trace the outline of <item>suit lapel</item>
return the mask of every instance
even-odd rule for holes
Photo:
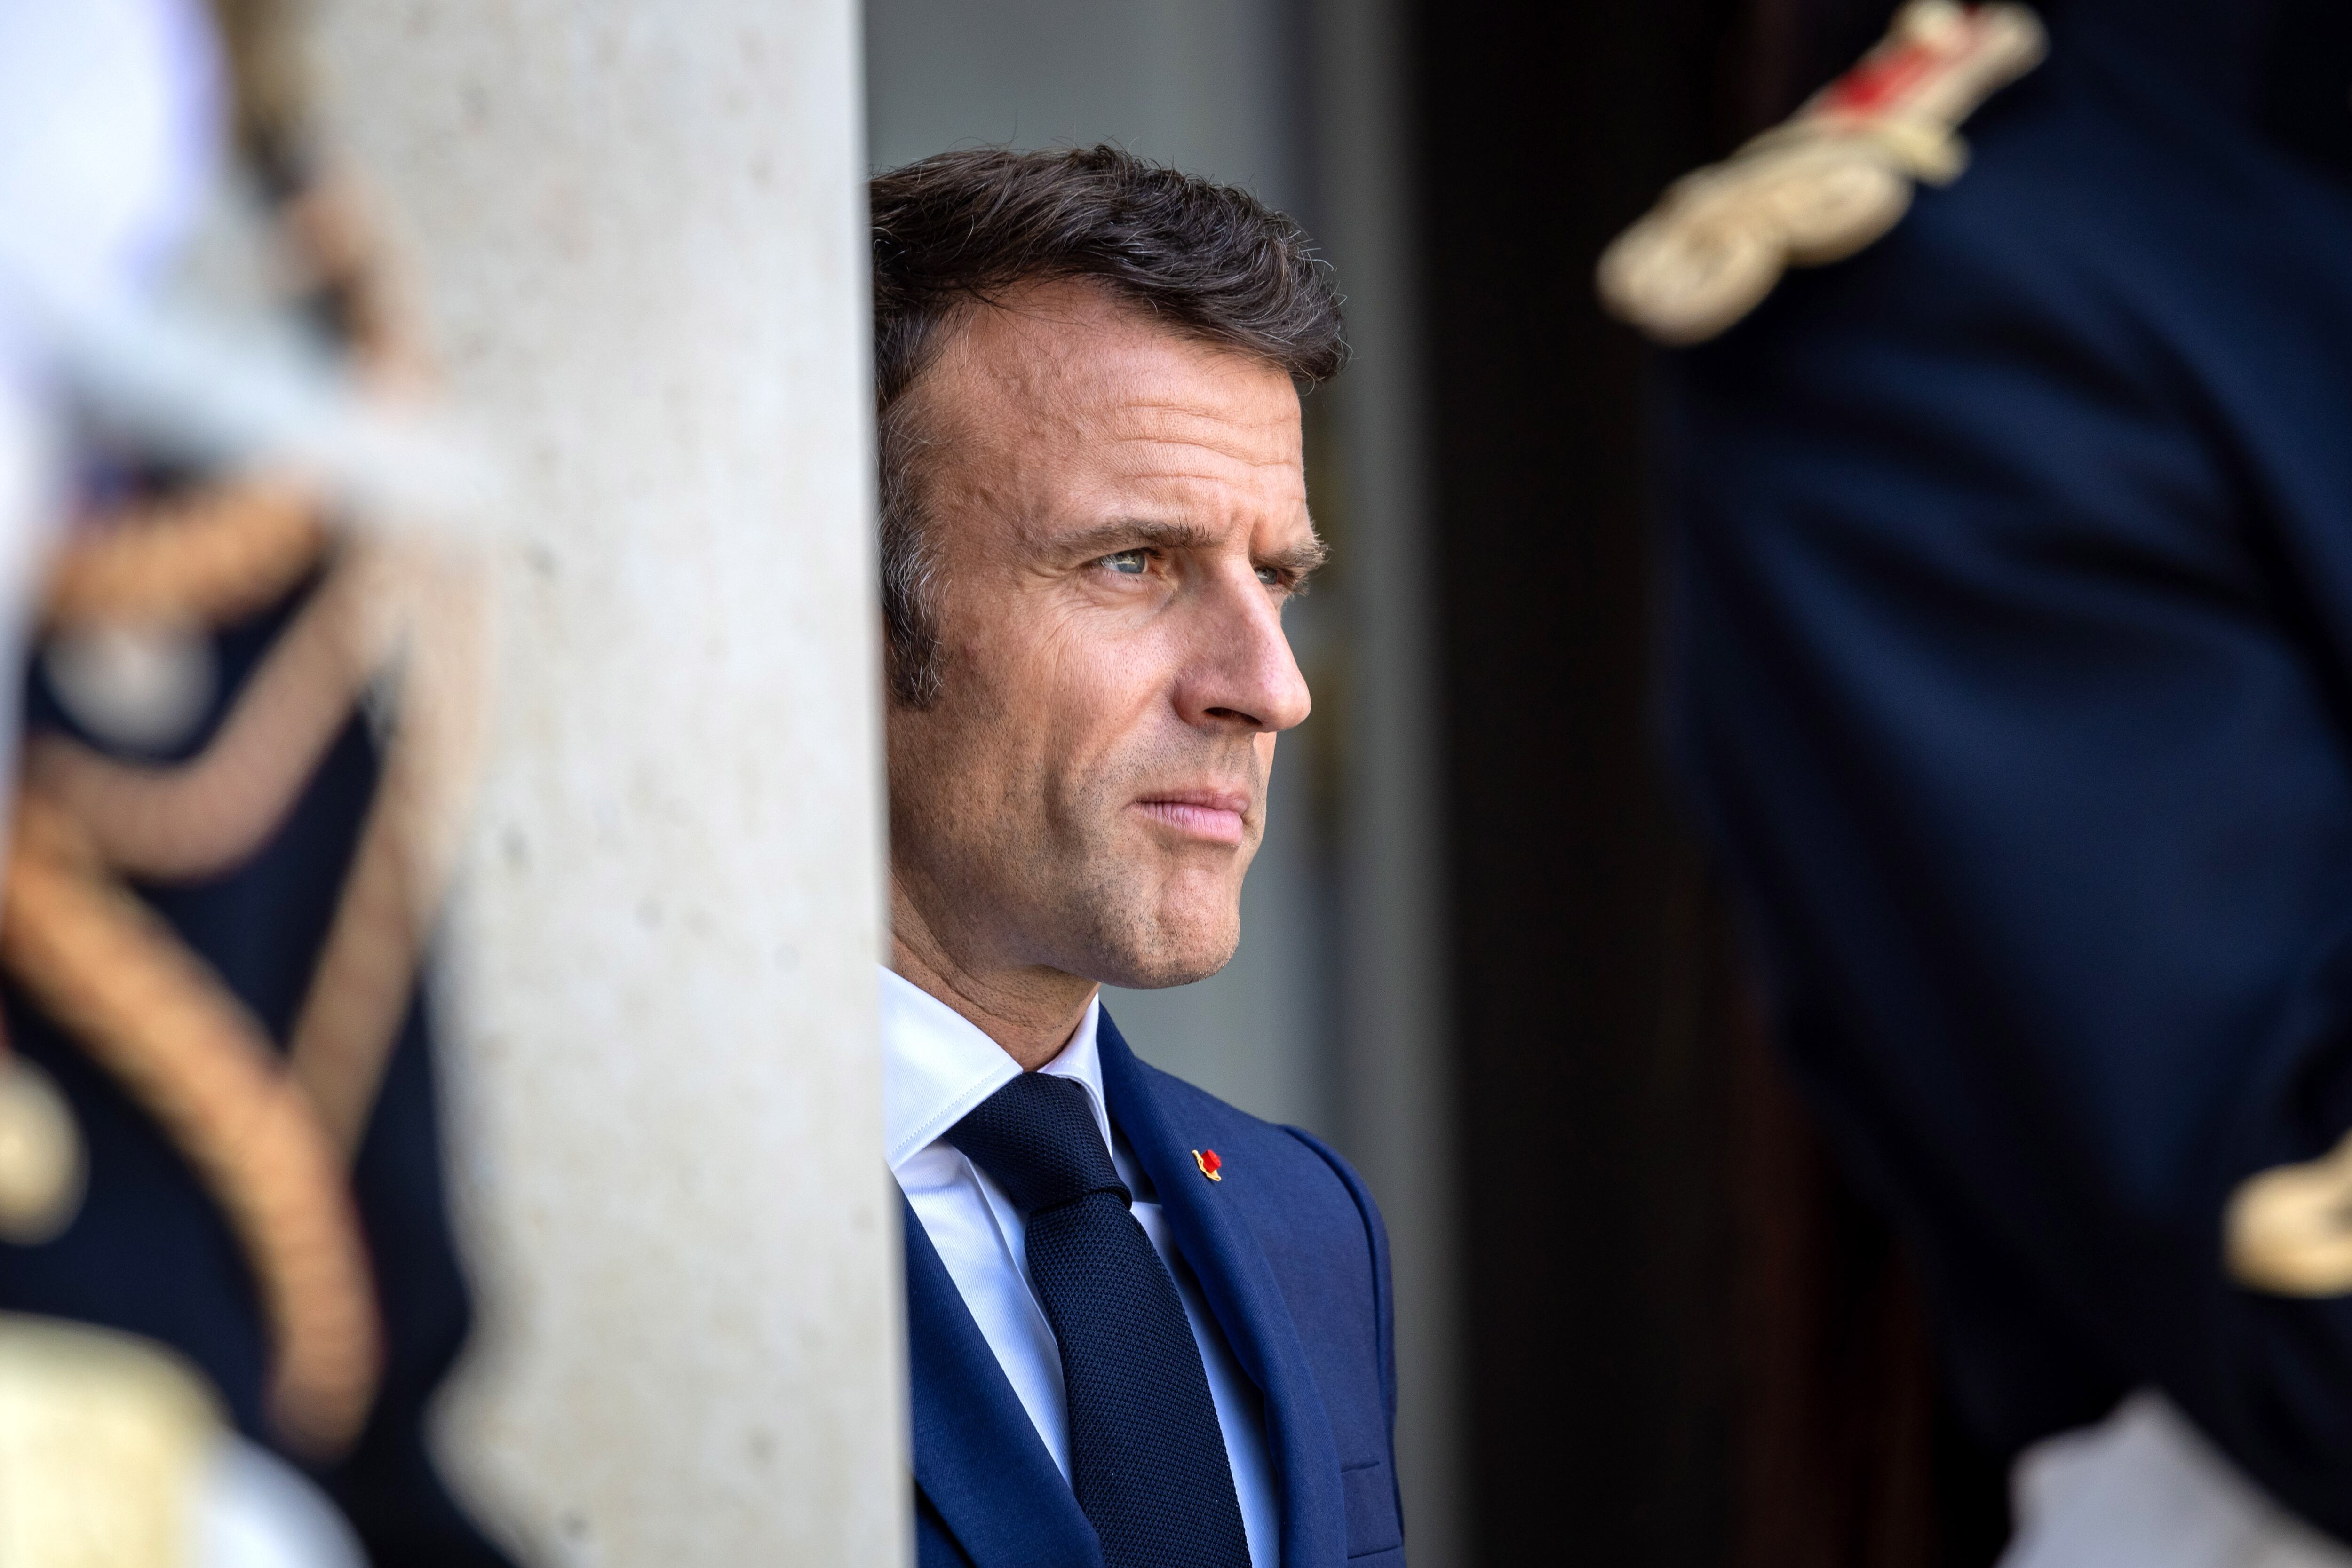
[[[1099,1543],[916,1216],[901,1197],[905,1229],[912,1448],[916,1480],[977,1568],[1104,1568]]]
[[[1288,1568],[1335,1568],[1346,1559],[1346,1519],[1336,1442],[1295,1322],[1262,1249],[1250,1230],[1195,1167],[1192,1148],[1203,1135],[1173,1124],[1151,1080],[1105,1012],[1100,1020],[1098,1041],[1107,1099],[1114,1119],[1156,1187],[1164,1217],[1244,1372],[1255,1381],[1265,1398],[1269,1443],[1282,1491],[1282,1563]]]

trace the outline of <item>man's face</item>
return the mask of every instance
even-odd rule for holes
[[[1184,984],[1219,970],[1237,946],[1239,888],[1260,840],[1276,734],[1307,717],[1310,699],[1279,621],[1284,603],[1321,555],[1306,507],[1298,398],[1283,371],[1169,332],[1089,286],[1035,286],[962,323],[913,392],[926,450],[918,481],[936,554],[943,687],[929,709],[892,708],[887,724],[893,873],[899,893],[962,967],[1041,967],[1129,988]]]

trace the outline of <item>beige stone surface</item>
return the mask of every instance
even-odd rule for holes
[[[907,1555],[896,1204],[879,1153],[874,964],[881,945],[878,745],[856,26],[851,0],[320,0],[317,42],[327,114],[411,274],[455,409],[504,476],[489,551],[500,618],[495,741],[447,946],[457,972],[447,1072],[459,1204],[486,1305],[476,1353],[445,1413],[446,1448],[475,1496],[542,1563],[615,1565],[890,1564]]]

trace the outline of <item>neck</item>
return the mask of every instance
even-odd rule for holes
[[[893,915],[890,967],[903,978],[937,998],[976,1026],[1026,1071],[1035,1071],[1058,1055],[1075,1032],[1097,988],[1096,982],[1042,966],[994,965],[970,959],[942,942],[894,876],[892,885]]]

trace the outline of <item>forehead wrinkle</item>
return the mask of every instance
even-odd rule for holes
[[[1180,418],[1228,420],[1229,416],[1201,402],[1165,397],[1138,395],[1119,399],[1120,407],[1144,413],[1167,413]],[[1296,408],[1295,401],[1281,405],[1257,423],[1277,425],[1288,423],[1288,416]]]
[[[1117,486],[1185,487],[1217,512],[1304,509],[1296,392],[1279,372],[1215,350],[1170,342],[1149,325],[1113,319],[1098,333],[1088,323],[1038,310],[982,306],[959,314],[921,388],[937,460],[959,447],[969,455],[990,453],[998,473],[968,462],[946,464],[933,472],[970,499],[993,495],[996,509],[1034,518],[1060,508],[1040,487],[1067,455],[1095,449],[1094,483]],[[1152,350],[1139,361],[1117,351],[1122,338]],[[1231,488],[1242,494],[1211,501],[1202,489]],[[1181,357],[1176,363],[1160,356],[1173,346]]]
[[[1158,449],[1203,453],[1217,460],[1216,467],[1237,465],[1254,471],[1290,472],[1301,475],[1298,488],[1303,489],[1303,472],[1295,459],[1286,455],[1253,456],[1211,442],[1134,437],[1114,438],[1100,444],[1147,450]],[[1148,465],[1129,471],[1121,476],[1131,479],[1215,479],[1222,476],[1171,464],[1165,467]]]
[[[1230,406],[1213,407],[1205,404],[1128,396],[1109,401],[1106,412],[1144,427],[1172,426],[1180,429],[1205,425],[1214,428],[1273,435],[1278,442],[1297,425],[1297,404],[1272,407],[1257,417],[1237,416]]]
[[[960,312],[925,377],[940,403],[967,405],[959,412],[980,417],[956,423],[997,427],[1018,425],[1028,434],[1074,434],[1087,439],[1150,439],[1150,425],[1201,425],[1266,437],[1295,454],[1298,401],[1287,377],[1235,351],[1172,339],[1163,329],[1128,318],[1115,307],[1097,317],[1108,301],[1089,300],[1073,318],[994,302]],[[1252,386],[1264,396],[1218,396]],[[963,395],[949,391],[960,381]]]
[[[1137,429],[1137,422],[1113,416],[1090,422],[1094,428],[1086,435],[1092,444],[1141,454],[1166,453],[1168,461],[1180,467],[1184,464],[1178,452],[1198,452],[1222,466],[1238,465],[1253,471],[1301,471],[1299,445],[1277,420],[1256,425],[1241,425],[1231,420],[1208,417],[1181,422],[1155,422]],[[1145,473],[1156,465],[1145,458]]]

